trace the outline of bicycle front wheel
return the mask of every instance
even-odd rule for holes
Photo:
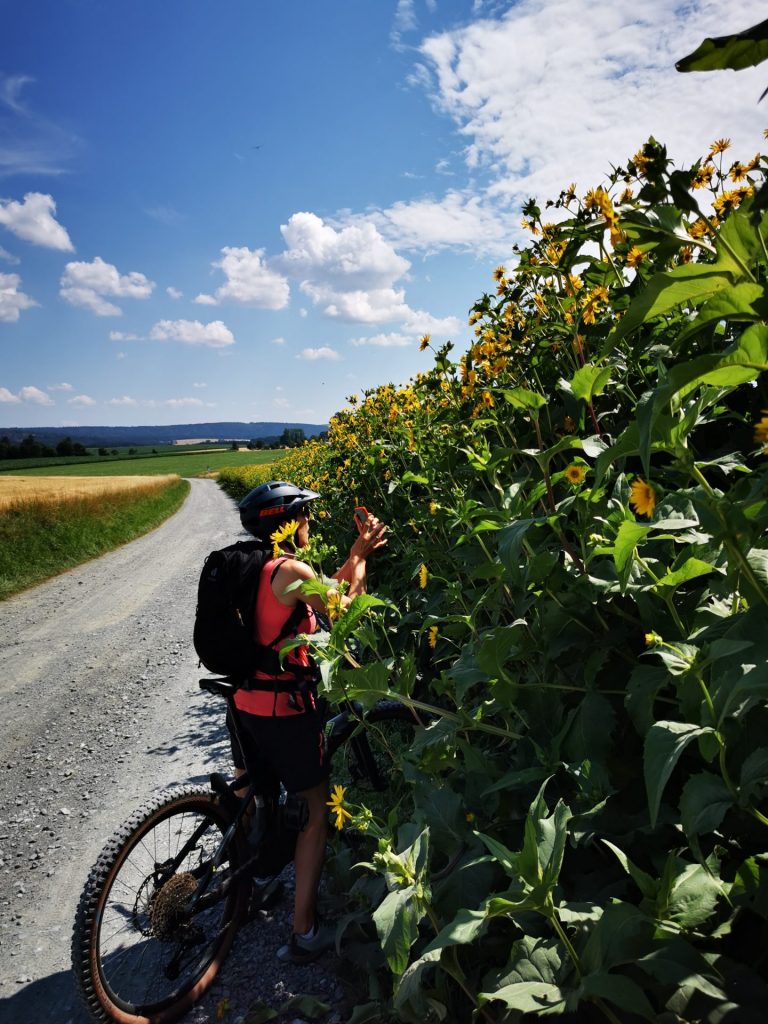
[[[246,881],[236,873],[245,860],[239,835],[233,836],[220,863],[211,873],[212,861],[231,822],[231,816],[211,791],[199,786],[181,786],[166,792],[138,811],[110,840],[89,875],[77,910],[72,943],[72,960],[77,989],[95,1020],[120,1024],[169,1024],[190,1008],[206,991],[224,960],[244,916],[247,902]],[[190,905],[203,880],[210,879],[201,898],[190,912]]]

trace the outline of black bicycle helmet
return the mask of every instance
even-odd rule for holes
[[[318,493],[285,481],[270,481],[256,487],[245,496],[238,505],[242,526],[255,537],[266,538],[285,522],[295,517],[306,504],[320,497]]]

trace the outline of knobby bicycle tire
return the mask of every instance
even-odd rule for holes
[[[183,909],[232,818],[215,795],[203,786],[184,785],[172,788],[145,804],[109,840],[89,875],[78,905],[72,939],[72,962],[77,990],[95,1020],[112,1024],[170,1024],[197,1002],[213,981],[244,918],[247,904],[246,882],[240,874],[231,885],[228,880],[246,860],[241,838],[236,834],[228,848],[228,857],[216,868],[209,891],[214,895],[208,905],[190,917]],[[173,864],[186,849],[182,863]]]

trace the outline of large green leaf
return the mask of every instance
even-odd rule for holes
[[[472,942],[486,929],[489,918],[486,909],[470,910],[465,908],[460,910],[452,921],[441,930],[424,951],[422,956],[451,946],[468,944]]]
[[[535,981],[531,982],[519,982],[508,985],[495,992],[478,993],[478,1004],[482,1005],[497,999],[502,1002],[509,1008],[524,1013],[561,1013],[565,1011],[567,997],[565,991],[557,985]]]
[[[723,886],[712,870],[712,866],[700,864],[693,865],[684,863],[674,856],[669,857],[662,881],[657,902],[657,913],[660,920],[669,922],[685,930],[692,930],[700,927],[712,917],[718,901],[724,894]]]
[[[685,990],[693,994],[697,991],[721,1001],[725,995],[717,983],[723,980],[703,956],[681,937],[664,942],[651,952],[637,960],[637,966],[652,978],[666,986],[674,986],[678,991]]]
[[[648,1021],[657,1022],[658,1017],[643,991],[638,984],[626,976],[601,971],[588,975],[582,979],[581,989],[585,996],[607,1000],[626,1012],[639,1016]]]
[[[543,1012],[561,1013],[565,1007],[565,1003],[556,998],[553,1010],[546,1011],[546,1001],[540,1001],[540,993],[548,991],[559,990],[562,967],[561,946],[553,939],[546,939],[525,935],[513,943],[507,965],[501,969],[492,971],[483,979],[482,985],[486,991],[480,998],[480,1002],[488,1002],[497,997],[499,990],[509,991],[509,998],[531,1000],[530,1005],[540,1007]],[[520,985],[546,985],[548,989],[520,989]],[[505,1001],[507,997],[498,997]]]
[[[610,381],[612,371],[610,367],[601,367],[588,363],[576,371],[570,383],[574,396],[578,399],[590,403],[595,396],[600,395]]]
[[[531,391],[522,387],[519,387],[502,391],[505,400],[516,409],[537,415],[539,410],[547,405],[547,399],[542,395],[537,392]]]
[[[671,721],[660,721],[652,725],[645,737],[644,752],[644,774],[650,814],[651,825],[655,827],[663,791],[676,764],[687,745],[694,739],[714,732],[710,727],[699,727],[691,724]]]
[[[620,525],[613,548],[613,556],[617,571],[624,584],[626,583],[628,572],[632,562],[635,550],[651,529],[649,525],[642,524],[632,520],[625,520]]]
[[[689,838],[714,831],[721,823],[727,811],[733,804],[733,796],[721,777],[707,772],[703,772],[690,777],[683,788],[680,804],[682,826]]]
[[[604,760],[612,746],[616,715],[612,706],[606,698],[596,691],[590,691],[583,698],[576,711],[562,745],[564,759],[571,762],[581,762],[587,760],[598,762]]]
[[[741,32],[719,37],[708,37],[691,53],[676,63],[676,69],[680,72],[703,71],[726,69],[740,70],[757,65],[768,58],[768,20]]]
[[[620,848],[606,839],[600,840],[614,853],[622,866],[636,884],[645,898],[655,900],[658,891],[659,883],[656,879],[635,865]]]
[[[650,950],[654,933],[654,923],[631,904],[619,902],[609,903],[600,919],[592,929],[582,955],[582,965],[585,972],[604,971],[621,964],[631,962]]]
[[[688,557],[678,570],[667,573],[659,579],[653,589],[673,591],[682,584],[691,580],[711,573],[716,571],[715,567],[694,557]]]
[[[389,893],[372,915],[378,933],[381,946],[390,968],[395,975],[401,975],[408,965],[410,950],[418,936],[418,924],[425,911],[423,906],[416,896],[416,886],[409,886]]]
[[[765,320],[768,316],[768,296],[763,285],[751,282],[742,282],[735,286],[724,290],[702,305],[697,316],[691,325],[678,336],[677,343],[680,344],[703,329],[723,320],[739,322]]]
[[[401,1009],[409,1003],[413,1011],[425,1017],[429,1014],[424,995],[424,973],[427,968],[439,961],[441,954],[441,948],[437,948],[424,953],[405,970],[397,985],[393,1002],[395,1009]],[[378,1016],[372,1018],[372,1022],[379,1024],[381,1017],[380,1011]]]
[[[669,312],[679,306],[691,308],[718,292],[731,287],[735,282],[730,273],[716,264],[685,264],[672,271],[656,273],[634,300],[625,314],[606,340],[604,352],[611,351],[620,340],[647,321]]]
[[[670,676],[663,667],[656,665],[641,665],[632,670],[627,689],[627,695],[625,699],[625,706],[638,733],[642,736],[646,734],[655,721],[653,710],[656,697],[659,691],[670,683]]]

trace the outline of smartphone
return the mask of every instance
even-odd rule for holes
[[[369,514],[368,510],[363,506],[357,506],[354,510],[354,514],[355,524],[359,532],[361,533],[367,521]]]

